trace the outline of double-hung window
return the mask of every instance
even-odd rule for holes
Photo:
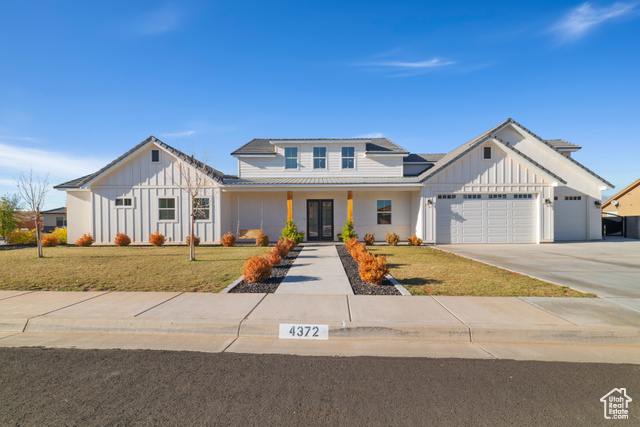
[[[193,202],[194,214],[194,218],[197,220],[210,220],[210,198],[194,198]]]
[[[159,216],[159,220],[176,220],[176,202],[175,198],[159,198],[158,200]]]
[[[285,147],[284,151],[285,153],[285,169],[297,169],[298,167],[298,148],[296,147]]]
[[[355,166],[355,148],[353,147],[342,147],[342,169],[353,169]]]
[[[313,147],[313,169],[326,169],[326,159],[327,151],[326,147]]]
[[[391,200],[377,200],[377,224],[387,225],[391,224],[391,218],[392,204]]]

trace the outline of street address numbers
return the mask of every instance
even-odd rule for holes
[[[329,330],[328,325],[291,324],[280,324],[279,331],[279,339],[304,339],[327,340]]]

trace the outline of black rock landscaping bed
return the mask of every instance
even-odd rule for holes
[[[297,246],[288,253],[288,254],[277,266],[273,267],[270,278],[263,282],[257,283],[242,281],[230,290],[229,293],[274,293],[288,272],[290,268],[295,261],[302,248],[301,246]]]
[[[344,245],[337,245],[336,248],[341,260],[343,266],[355,295],[401,295],[397,288],[386,278],[380,285],[372,285],[362,280],[359,275],[357,262],[350,255]]]

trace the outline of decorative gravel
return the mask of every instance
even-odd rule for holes
[[[280,263],[272,269],[271,276],[264,282],[257,283],[242,281],[230,290],[229,293],[274,293],[288,272],[290,268],[295,261],[302,248],[301,246],[297,246],[296,248],[292,249],[284,259],[282,259]]]
[[[380,285],[372,285],[362,280],[359,275],[357,262],[350,255],[344,245],[337,245],[336,248],[341,260],[342,264],[350,282],[352,288],[355,295],[401,295],[397,288],[386,278]]]

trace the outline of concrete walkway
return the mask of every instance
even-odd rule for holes
[[[354,295],[336,249],[335,245],[323,245],[305,244],[293,265],[275,293],[280,294],[329,295]]]

